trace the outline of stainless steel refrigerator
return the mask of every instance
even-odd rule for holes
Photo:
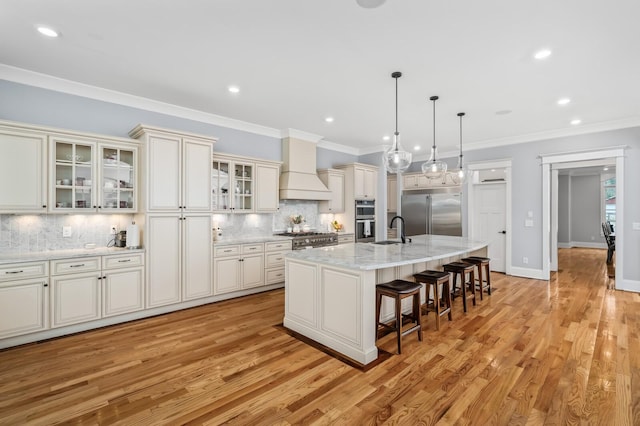
[[[407,236],[426,234],[462,236],[461,213],[461,194],[457,188],[452,193],[450,189],[443,189],[412,191],[403,191],[401,202],[401,214],[405,221],[406,228],[405,232]]]

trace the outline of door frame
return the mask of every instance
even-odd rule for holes
[[[615,289],[638,291],[636,287],[629,287],[623,282],[624,224],[624,147],[610,147],[612,148],[566,153],[540,155],[542,171],[542,279],[550,280],[551,260],[551,217],[552,213],[551,204],[551,194],[552,190],[551,173],[552,167],[560,167],[562,163],[566,163],[607,159],[615,159],[616,167],[616,255]],[[557,250],[557,233],[556,235],[556,252]]]
[[[474,174],[478,171],[483,170],[488,170],[496,168],[505,168],[505,202],[506,206],[505,215],[506,236],[505,247],[505,273],[511,276],[512,266],[512,193],[512,159],[502,159],[482,162],[467,163],[468,170]],[[467,234],[470,239],[475,237],[474,210],[475,187],[481,184],[475,184],[471,179],[466,183],[467,195]]]

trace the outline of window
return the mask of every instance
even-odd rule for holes
[[[613,225],[615,230],[616,218],[616,177],[603,177],[603,191],[604,213],[604,221],[609,222]]]

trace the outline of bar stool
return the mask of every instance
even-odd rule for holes
[[[464,312],[467,312],[467,299],[471,298],[474,306],[476,305],[475,290],[475,279],[474,275],[475,265],[469,263],[457,261],[458,262],[453,262],[443,265],[444,271],[453,273],[453,283],[451,291],[453,299],[457,290],[456,286],[457,282],[457,276],[460,275],[461,279],[461,287],[460,291],[463,299],[463,304]],[[469,274],[469,281],[466,280],[466,275]],[[471,294],[468,294],[469,290]]]
[[[421,317],[420,312],[420,294],[421,284],[402,280],[395,280],[393,281],[376,285],[376,296],[377,300],[376,309],[376,341],[377,339],[379,326],[396,332],[397,336],[398,354],[401,354],[402,346],[401,337],[414,331],[418,331],[418,340],[422,341]],[[380,322],[380,315],[382,296],[386,296],[395,299],[395,324],[393,326]],[[402,300],[408,297],[413,297],[413,307],[411,316],[402,314]],[[402,331],[402,321],[403,317],[410,317],[415,324],[406,330]]]
[[[417,282],[426,284],[425,285],[426,292],[425,303],[426,310],[428,314],[430,303],[433,307],[433,310],[436,314],[436,329],[440,330],[440,316],[448,315],[449,322],[452,320],[451,303],[451,295],[449,283],[450,281],[449,272],[426,270],[412,275]],[[442,300],[444,303],[444,307],[440,307],[440,296],[442,296]],[[433,294],[433,299],[428,298],[432,290]],[[442,293],[439,292],[439,285],[442,285]]]
[[[474,264],[477,268],[478,272],[478,280],[476,286],[476,288],[480,290],[480,299],[483,300],[483,291],[487,290],[488,295],[491,295],[490,263],[490,258],[477,256],[472,256],[467,258],[463,258],[462,261]],[[484,275],[486,274],[486,280]]]

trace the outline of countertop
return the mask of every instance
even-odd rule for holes
[[[378,245],[371,243],[352,243],[326,247],[294,251],[287,253],[287,258],[296,259],[351,269],[364,270],[372,270],[434,260],[459,255],[484,248],[489,243],[460,237],[432,235],[411,236],[412,243],[389,245]]]
[[[79,249],[53,250],[34,252],[6,251],[0,251],[0,264],[5,264],[23,262],[43,261],[60,259],[84,257],[122,254],[137,253],[144,252],[144,249],[132,249],[112,247],[98,247],[91,249]]]

